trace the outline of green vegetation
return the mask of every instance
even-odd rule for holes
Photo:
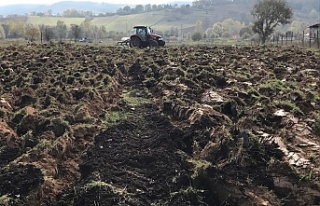
[[[312,96],[315,101],[320,102],[320,97],[319,93],[312,91],[310,92]]]
[[[11,205],[11,202],[12,198],[11,198],[7,195],[2,195],[4,196],[0,196],[0,205],[3,206],[7,206]]]
[[[191,39],[194,41],[198,41],[202,39],[202,34],[199,32],[194,32],[196,33],[192,34]]]
[[[98,180],[100,181],[92,181],[86,184],[81,188],[83,191],[87,191],[92,189],[94,188],[98,188],[102,189],[103,188],[107,189],[107,188],[111,190],[113,193],[121,195],[124,193],[126,193],[126,189],[124,188],[125,189],[121,188],[118,188],[111,184],[109,184],[105,182]]]
[[[54,145],[53,142],[55,141],[51,140],[41,139],[37,145],[32,149],[32,151],[36,151],[40,150],[38,151],[45,150],[50,148]]]
[[[24,153],[13,161],[8,165],[7,166],[16,164],[22,161],[22,159],[29,157],[30,154],[32,153],[41,152],[39,151],[46,153],[50,151],[51,151],[55,144],[54,145],[54,140],[50,140],[42,139],[36,144],[38,145],[35,146],[30,150]]]
[[[300,174],[300,178],[299,181],[310,182],[314,179],[314,175],[312,170],[311,170],[305,174],[304,175]]]
[[[104,187],[108,187],[111,185],[109,184],[108,184],[102,181],[92,181],[88,183],[83,187],[85,190],[89,190],[96,187],[102,188]]]
[[[192,164],[194,168],[193,169],[193,173],[191,177],[195,179],[196,178],[200,175],[204,174],[206,170],[207,169],[212,166],[212,163],[209,162],[205,160],[189,158],[188,160],[187,158],[187,162],[191,163]]]
[[[316,119],[315,125],[314,129],[316,134],[319,135],[320,135],[320,113],[318,113]]]
[[[275,102],[276,106],[277,106],[288,111],[298,115],[304,115],[303,111],[294,103],[291,101],[287,100],[285,101],[277,101]]]
[[[263,84],[259,85],[259,90],[264,90],[269,89],[275,92],[280,92],[280,91],[285,93],[290,91],[294,91],[299,88],[297,83],[295,82],[286,81],[276,80],[270,80]]]
[[[290,23],[290,21],[293,15],[293,13],[292,9],[286,0],[260,0],[254,7],[252,11],[252,14],[255,19],[253,23],[253,31],[258,34],[263,45],[274,31],[276,27],[280,24],[284,25]]]
[[[147,98],[137,95],[137,93],[135,92],[128,92],[130,93],[126,93],[122,95],[122,96],[124,100],[128,105],[132,107],[136,107],[140,105],[145,104],[152,103],[152,99]]]
[[[27,115],[26,111],[23,109],[20,110],[13,114],[13,118],[11,120],[12,123],[16,124],[20,123],[23,118]]]
[[[51,26],[55,26],[60,21],[64,22],[67,26],[69,26],[73,24],[80,25],[83,21],[84,23],[85,18],[81,18],[63,17],[52,17],[44,16],[46,17],[34,16],[29,16],[27,22],[25,23],[35,25],[41,25],[45,23],[45,25]]]
[[[127,118],[127,116],[124,112],[116,111],[109,111],[111,112],[107,112],[106,115],[106,119],[105,121],[110,124],[113,124],[118,123],[118,122]]]
[[[181,196],[185,196],[187,197],[191,195],[198,195],[200,193],[206,192],[203,190],[197,189],[191,186],[187,187],[186,189],[182,189],[177,192],[174,192],[170,194],[171,198],[173,198]]]

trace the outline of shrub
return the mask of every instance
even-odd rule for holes
[[[191,37],[192,40],[195,41],[200,41],[202,38],[202,34],[199,32],[195,32]]]
[[[251,37],[251,35],[250,34],[246,32],[247,33],[245,33],[240,37],[243,39],[250,39]]]

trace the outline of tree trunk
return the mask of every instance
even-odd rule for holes
[[[264,44],[265,44],[267,39],[266,35],[262,35],[261,38],[261,43]]]

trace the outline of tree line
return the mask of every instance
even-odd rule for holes
[[[34,11],[29,14],[29,15],[34,16],[49,16],[70,17],[77,17],[81,18],[86,17],[84,18],[93,17],[102,17],[118,15],[126,15],[142,13],[146,12],[157,11],[165,9],[173,9],[181,13],[187,13],[188,11],[191,7],[189,4],[184,4],[180,5],[176,4],[172,5],[173,4],[145,4],[147,5],[137,4],[139,5],[131,6],[127,5],[118,9],[114,12],[99,13],[97,14],[91,11],[84,11],[73,9],[68,9],[64,11],[61,13],[54,14],[51,9],[45,12],[38,12]]]
[[[297,26],[297,22],[292,23],[293,12],[292,8],[286,0],[258,0],[251,11],[251,15],[253,16],[253,22],[246,26],[242,25],[241,22],[230,19],[226,19],[221,23],[215,23],[212,27],[207,29],[206,36],[214,37],[225,37],[229,38],[233,35],[238,35],[243,38],[247,38],[255,34],[260,42],[264,44],[269,40],[271,36],[279,25],[285,25],[291,23],[291,27]],[[196,28],[194,33],[191,38],[195,41],[201,39],[201,28],[200,30],[201,22],[196,22]],[[291,37],[293,35],[292,31],[288,30],[287,33],[289,32]]]
[[[120,38],[125,34],[122,32],[111,31],[107,31],[106,26],[97,26],[92,24],[90,20],[86,20],[79,25],[76,24],[66,25],[65,22],[59,20],[55,26],[51,26],[43,24],[39,25],[28,24],[23,21],[18,19],[19,20],[11,20],[1,24],[0,27],[0,39],[10,39],[23,38],[32,41],[38,40],[49,41],[55,40],[62,41],[67,39],[78,40],[84,38],[89,38],[95,40],[120,37]]]
[[[0,39],[16,39],[21,38],[33,41],[37,40],[50,41],[54,40],[61,41],[68,39],[75,40],[79,40],[84,38],[89,39],[95,41],[106,39],[119,40],[123,37],[128,35],[127,32],[119,31],[108,31],[104,25],[99,26],[92,24],[91,19],[86,19],[80,24],[75,24],[67,25],[64,21],[58,20],[55,26],[51,26],[43,24],[39,25],[29,24],[18,18],[9,20],[4,23],[0,24]],[[172,28],[162,31],[157,31],[157,33],[165,37],[179,36],[180,30],[176,27],[170,27]]]

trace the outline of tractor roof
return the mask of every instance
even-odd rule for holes
[[[135,26],[132,28],[147,28],[149,26],[143,26],[139,25],[141,26]]]

